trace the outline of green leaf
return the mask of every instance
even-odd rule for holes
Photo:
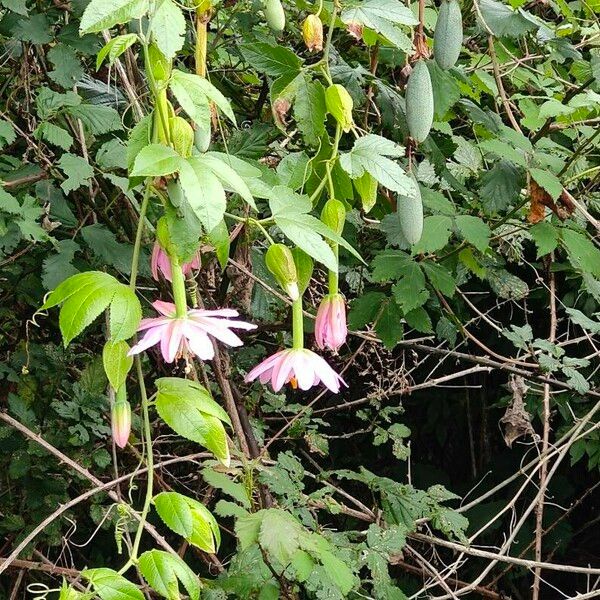
[[[55,288],[67,278],[79,272],[72,264],[76,252],[80,250],[79,244],[70,239],[58,241],[56,247],[57,252],[53,254],[48,254],[43,262],[43,269],[42,282],[47,291]]]
[[[258,540],[261,547],[271,559],[276,561],[283,567],[287,566],[291,561],[293,555],[300,548],[300,539],[304,532],[302,526],[289,514],[282,510],[276,509],[268,509],[263,511],[263,516],[258,536]]]
[[[413,254],[426,253],[432,253],[445,247],[448,243],[451,235],[452,225],[452,219],[444,215],[435,215],[425,217],[422,236],[419,242],[413,246]]]
[[[186,563],[176,555],[163,551],[153,549],[143,553],[140,557],[138,565],[142,574],[152,589],[162,596],[171,600],[176,600],[180,599],[178,580],[182,583],[188,593],[191,600],[200,600],[200,585],[197,577]]]
[[[239,502],[243,507],[250,509],[251,507],[251,503],[246,488],[240,483],[236,483],[226,474],[215,470],[211,468],[204,468],[201,472],[203,478],[212,487],[219,489]]]
[[[432,286],[444,295],[448,297],[452,297],[456,290],[456,283],[452,274],[447,268],[442,265],[429,260],[425,260],[419,263]]]
[[[192,535],[193,529],[193,525],[192,512],[189,504],[184,496],[175,492],[161,492],[153,498],[153,502],[160,517],[167,526],[173,531],[179,535],[187,539]]]
[[[206,79],[198,75],[187,73],[174,69],[171,78],[170,87],[178,100],[184,109],[190,116],[195,121],[201,126],[205,124],[203,111],[204,106],[199,98],[204,97],[208,106],[208,100],[214,102],[229,119],[235,124],[235,116],[228,99],[214,86]],[[200,122],[196,121],[198,111],[203,112],[200,116]]]
[[[109,341],[105,345],[103,351],[103,364],[106,375],[112,387],[115,391],[119,390],[126,380],[128,374],[133,364],[133,357],[127,355],[131,347],[124,341]]]
[[[97,595],[103,600],[144,600],[144,596],[140,590],[135,585],[113,570],[108,568],[98,568],[96,569],[86,569],[81,573],[82,577],[92,584]]]
[[[386,348],[391,349],[403,338],[402,312],[394,299],[387,299],[382,303],[382,307],[375,325],[375,331],[383,343]]]
[[[341,12],[341,19],[345,24],[352,23],[358,23],[382,35],[399,48],[406,51],[411,48],[411,41],[399,26],[404,25],[416,25],[418,21],[412,11],[404,5],[393,0],[367,0],[362,2],[352,2]]]
[[[405,313],[423,305],[429,297],[429,293],[425,286],[425,277],[421,268],[414,260],[408,260],[403,263],[404,268],[397,272],[398,281],[392,288],[392,292],[396,301]]]
[[[113,131],[117,131],[123,129],[120,115],[115,109],[109,106],[90,104],[81,104],[67,108],[67,112],[73,117],[79,119],[90,133],[94,135],[101,135]]]
[[[16,139],[16,133],[11,123],[4,120],[0,120],[0,147],[12,144]]]
[[[518,200],[520,192],[524,184],[522,172],[513,164],[505,160],[501,160],[493,166],[491,170],[485,172],[480,179],[480,193],[483,204],[486,211],[491,214],[505,210],[512,204]]]
[[[484,21],[487,26],[493,33],[496,37],[511,37],[515,38],[520,37],[528,32],[538,28],[538,27],[532,20],[532,15],[521,9],[513,10],[508,5],[496,0],[480,0],[479,7]]]
[[[80,232],[83,239],[92,253],[104,263],[112,266],[122,273],[129,274],[131,270],[131,266],[133,258],[133,244],[119,242],[116,238],[115,234],[99,222],[82,228]],[[149,270],[140,264],[140,272],[149,275]]]
[[[127,164],[129,171],[132,171],[135,163],[135,160],[140,151],[151,143],[152,115],[147,115],[134,126],[130,132],[127,147]]]
[[[551,196],[553,200],[557,200],[560,196],[562,194],[563,188],[562,184],[558,178],[553,174],[551,172],[536,168],[530,168],[529,173],[536,182],[539,185]]]
[[[46,14],[33,14],[28,18],[19,19],[12,29],[12,37],[20,41],[40,45],[47,44],[51,42],[53,38],[49,21]]]
[[[430,60],[426,63],[429,70],[431,80],[434,99],[434,115],[437,120],[442,120],[448,111],[457,103],[460,98],[460,89],[456,79],[451,74],[440,68],[435,60]]]
[[[570,317],[573,323],[577,324],[585,330],[595,334],[600,334],[600,322],[596,320],[591,319],[582,312],[576,309],[567,307],[566,306],[565,310]]]
[[[180,182],[189,206],[203,225],[206,232],[210,232],[222,222],[226,208],[226,195],[220,180],[206,164],[202,162],[200,157],[192,157],[186,160],[180,159]]]
[[[297,89],[293,107],[294,117],[303,136],[306,143],[310,146],[316,146],[325,131],[325,119],[326,115],[325,92],[323,85],[318,81],[314,81],[305,74],[297,79]]]
[[[258,71],[274,77],[293,74],[299,72],[302,63],[295,53],[288,49],[281,46],[274,46],[263,42],[241,45],[242,55],[246,61]]]
[[[148,9],[148,0],[92,0],[87,6],[81,18],[79,29],[81,34],[99,32],[105,29],[109,29],[115,25],[129,22],[134,19],[139,19],[144,16]]]
[[[245,181],[236,171],[233,165],[233,162],[224,160],[212,153],[207,153],[202,155],[195,157],[195,161],[207,168],[219,179],[227,191],[238,193],[254,210],[257,210],[253,196]]]
[[[107,43],[103,47],[97,54],[96,63],[96,69],[97,71],[108,56],[109,64],[111,64],[122,54],[138,40],[137,34],[133,33],[129,33],[114,37]]]
[[[156,408],[162,419],[175,431],[181,436],[205,446],[225,465],[229,465],[230,457],[226,434],[222,422],[230,423],[228,416],[225,412],[212,398],[205,388],[192,381],[176,378],[161,378],[156,381],[157,389]]]
[[[427,312],[422,306],[404,314],[407,325],[423,333],[432,333],[433,329],[431,320]]]
[[[26,4],[26,0],[1,0],[0,5],[4,7],[14,13],[22,15],[27,15],[28,13]]]
[[[131,176],[151,176],[155,177],[169,175],[179,170],[184,162],[184,159],[169,146],[161,144],[150,144],[140,150],[135,159]]]
[[[216,255],[222,270],[225,269],[228,262],[230,251],[230,241],[228,228],[224,220],[208,234],[210,243],[214,246]]]
[[[390,190],[406,196],[413,197],[416,193],[414,181],[404,172],[402,166],[387,157],[399,157],[404,155],[404,149],[393,142],[375,134],[369,134],[357,139],[351,152],[340,154],[340,164],[352,179],[360,178],[366,171],[383,186]]]
[[[480,252],[484,252],[488,248],[491,235],[490,227],[484,221],[478,217],[467,215],[460,215],[455,218],[456,226],[465,240],[477,248]]]
[[[66,174],[67,179],[61,183],[61,187],[66,194],[77,189],[87,183],[94,173],[93,169],[89,163],[83,158],[69,153],[64,153],[56,165]]]
[[[171,0],[162,0],[156,7],[151,22],[151,33],[156,44],[167,60],[173,59],[183,46],[186,27],[186,22],[181,9]]]
[[[369,323],[373,321],[379,312],[382,301],[385,299],[385,293],[377,291],[369,291],[361,296],[352,300],[350,306],[350,311],[348,319],[348,324],[349,328],[357,330],[365,326]]]
[[[555,250],[558,244],[559,236],[558,230],[550,223],[546,221],[542,221],[532,226],[529,230],[529,232],[537,248],[537,258],[544,256]]]
[[[48,75],[54,82],[66,89],[71,88],[81,79],[84,74],[84,70],[75,50],[63,44],[58,44],[49,50],[47,56],[50,61],[54,66],[54,70],[49,72]]]
[[[288,188],[281,186],[277,186],[272,189],[269,203],[273,217],[277,225],[288,238],[317,261],[321,262],[331,270],[337,269],[337,261],[329,245],[324,241],[323,237],[341,245],[358,258],[362,260],[355,250],[345,239],[338,235],[321,221],[312,215],[308,214],[312,207],[310,200],[307,196],[302,196],[294,193]]]
[[[104,310],[110,306],[110,332],[112,340],[119,341],[131,337],[135,332],[141,318],[141,307],[135,293],[127,286],[118,282],[115,278],[105,272],[92,271],[74,275],[63,282],[50,294],[40,310],[44,310],[62,304],[59,319],[59,323],[65,346],[78,335],[101,314]]]
[[[561,231],[562,242],[567,251],[570,261],[574,267],[592,275],[596,277],[600,277],[600,251],[585,235],[564,227]]]
[[[66,151],[70,149],[73,143],[73,138],[68,131],[61,127],[47,121],[43,121],[38,126],[33,133],[34,138],[38,140],[42,140],[59,147]]]

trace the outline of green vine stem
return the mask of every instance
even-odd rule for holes
[[[302,296],[292,302],[293,338],[293,349],[302,349],[304,345],[303,309]]]

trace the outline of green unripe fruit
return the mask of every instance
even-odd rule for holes
[[[194,131],[189,123],[185,119],[176,116],[176,117],[169,119],[169,123],[172,143],[174,150],[184,158],[188,158],[191,154],[194,141]]]
[[[397,213],[399,218],[401,230],[410,245],[414,245],[421,239],[423,228],[423,208],[421,195],[419,186],[415,178],[412,177],[416,190],[415,197],[405,196],[397,196]]]
[[[341,235],[343,231],[346,214],[346,210],[344,205],[341,201],[334,199],[329,199],[325,204],[322,210],[321,217],[322,222],[339,235]]]
[[[211,142],[211,132],[210,127],[208,129],[200,128],[196,128],[194,132],[194,144],[197,150],[201,153],[207,152]]]
[[[406,118],[410,135],[416,142],[421,143],[428,137],[433,122],[434,112],[434,104],[432,84],[428,68],[424,60],[418,60],[414,65],[411,73],[408,79],[405,96],[406,104]]]
[[[352,128],[353,122],[352,112],[353,108],[353,100],[345,87],[339,84],[332,84],[326,89],[325,94],[326,106],[327,110],[337,121],[344,132],[348,132]]]
[[[463,36],[462,16],[458,0],[442,0],[434,33],[434,57],[436,62],[441,68],[445,70],[449,69],[455,65],[459,57],[462,48]]]
[[[267,23],[272,30],[276,32],[280,32],[284,30],[285,26],[285,13],[282,4],[280,0],[265,0],[263,10]]]
[[[276,243],[270,246],[265,255],[265,263],[267,267],[282,288],[289,296],[292,300],[296,300],[299,296],[298,281],[298,274],[292,253],[288,247],[283,244]]]
[[[158,87],[165,87],[171,75],[171,61],[167,60],[160,50],[155,44],[151,44],[148,48],[148,62],[147,69],[149,69],[155,82]]]

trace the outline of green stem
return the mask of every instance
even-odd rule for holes
[[[173,255],[170,259],[172,279],[172,288],[174,300],[176,308],[176,318],[184,318],[187,314],[187,304],[185,282],[185,278],[181,266],[177,257]]]
[[[328,275],[328,280],[329,294],[337,294],[339,290],[339,272],[329,270]],[[339,254],[339,247],[337,243],[332,244],[332,249],[336,258],[336,262],[338,262]]]
[[[302,349],[304,346],[303,342],[304,338],[303,327],[303,314],[302,295],[297,300],[293,301],[292,306],[293,332],[293,349]]]
[[[145,500],[129,559],[118,572],[124,573],[137,559],[140,542],[153,494],[153,459],[151,430],[148,406],[148,402],[140,356],[139,354],[134,357],[140,393],[144,430],[143,435],[146,446],[146,461],[148,468],[148,476]],[[148,180],[141,205],[132,258],[131,272],[129,284],[131,290],[135,292],[137,280],[141,243],[143,235],[147,209],[151,192],[150,180]]]

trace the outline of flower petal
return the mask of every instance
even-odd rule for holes
[[[158,300],[154,302],[153,301],[152,305],[156,311],[165,316],[169,317],[173,317],[176,313],[176,309],[175,304],[168,302]]]
[[[183,331],[184,319],[172,319],[170,324],[165,329],[161,341],[161,352],[165,361],[172,364],[180,349],[183,338]]]
[[[185,337],[186,337],[189,348],[196,356],[202,360],[210,360],[214,358],[214,350],[213,343],[205,332],[198,328],[193,326],[191,322],[187,321],[185,324],[183,332]]]
[[[161,339],[164,326],[157,326],[149,329],[139,342],[132,347],[128,352],[128,356],[138,354],[152,346],[158,343]]]
[[[298,351],[291,349],[282,352],[282,355],[275,365],[274,364],[271,380],[271,384],[274,391],[278,392],[282,387],[286,383],[295,375],[295,367],[297,360]]]

